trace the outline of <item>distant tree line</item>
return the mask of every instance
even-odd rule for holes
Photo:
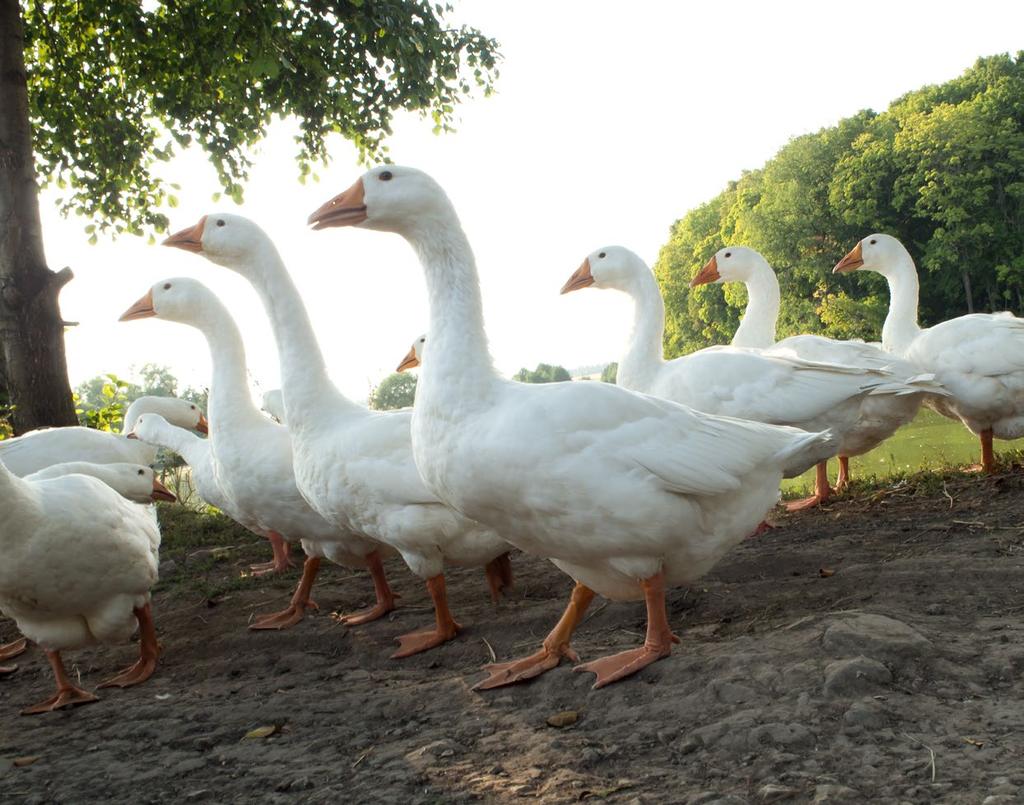
[[[921,275],[921,318],[926,325],[969,311],[1024,310],[1024,52],[979,59],[964,75],[941,85],[924,87],[895,100],[885,112],[862,111],[818,132],[794,138],[760,169],[745,172],[715,197],[677,220],[654,268],[666,298],[666,351],[673,356],[731,339],[747,297],[742,286],[688,288],[689,279],[722,245],[745,245],[761,251],[778,273],[783,295],[778,337],[812,331],[840,338],[878,338],[889,301],[884,279],[872,272],[833,277],[831,268],[862,236],[883,231],[900,239],[912,253]]]

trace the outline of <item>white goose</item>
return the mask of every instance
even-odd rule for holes
[[[426,342],[426,335],[423,335],[413,341],[409,351],[397,367],[396,372],[400,373],[413,368],[420,367]]]
[[[275,557],[272,561],[251,566],[254,576],[282,572],[292,566],[288,544],[278,532],[261,532],[252,519],[245,517],[222,488],[217,480],[211,446],[213,440],[200,438],[191,432],[171,424],[159,414],[144,414],[138,418],[129,436],[161,447],[176,453],[182,457],[191,469],[191,479],[196,491],[202,499],[254,533],[269,540]]]
[[[302,300],[272,241],[257,225],[239,215],[217,214],[204,217],[196,226],[172,236],[166,244],[184,246],[247,277],[260,296],[271,320],[278,346],[284,402],[294,451],[296,477],[301,491],[324,517],[365,537],[368,553],[378,544],[398,551],[412,571],[425,581],[435,609],[436,628],[403,635],[394,657],[405,657],[453,639],[460,628],[448,608],[443,570],[446,563],[485,567],[493,596],[510,583],[509,545],[492,530],[462,517],[426,490],[413,462],[410,439],[410,411],[374,412],[345,398],[329,380],[320,348]],[[383,589],[375,615],[383,614],[393,606],[388,589]]]
[[[175,278],[158,282],[122,316],[122,321],[154,317],[190,325],[203,333],[209,345],[213,366],[209,406],[214,427],[211,437],[213,472],[221,492],[231,503],[231,516],[255,533],[279,534],[284,541],[301,540],[307,558],[297,592],[287,610],[255,620],[250,629],[282,629],[300,622],[308,608],[315,607],[310,598],[310,589],[322,557],[349,567],[366,567],[366,541],[337,528],[314,511],[298,491],[293,467],[292,446],[288,430],[260,413],[249,392],[244,346],[236,324],[220,300],[203,284],[191,278]]]
[[[264,393],[262,399],[262,410],[268,414],[279,423],[283,425],[287,425],[287,420],[284,407],[283,392],[279,389],[271,389]]]
[[[141,631],[140,658],[132,667],[99,685],[125,687],[141,683],[153,674],[159,653],[150,607],[150,590],[157,580],[159,534],[154,519],[102,481],[79,473],[29,480],[16,477],[0,460],[0,497],[4,502],[4,515],[0,520],[0,549],[5,559],[0,565],[0,610],[15,621],[22,634],[45,649],[57,683],[54,696],[21,712],[33,714],[98,700],[96,696],[74,685],[67,675],[59,652],[93,644],[128,641],[138,625]],[[139,465],[129,474],[125,492],[132,495],[140,477],[156,496],[158,488],[149,471]],[[120,486],[121,471],[97,470]]]
[[[133,401],[126,412],[121,434],[117,434],[79,426],[36,430],[16,438],[0,441],[0,456],[10,472],[22,477],[54,464],[72,461],[81,461],[99,464],[121,462],[149,465],[156,460],[157,447],[142,442],[126,439],[138,417],[145,413],[157,413],[180,427],[207,432],[208,425],[204,415],[197,405],[186,400],[145,395]]]
[[[620,246],[609,246],[593,252],[562,287],[562,294],[588,287],[615,289],[628,294],[634,302],[634,326],[626,352],[618,364],[617,385],[691,406],[701,411],[814,431],[829,429],[840,442],[849,439],[857,428],[863,402],[871,395],[895,396],[920,391],[895,377],[887,369],[807,360],[785,349],[772,352],[727,346],[710,347],[666,362],[663,355],[664,304],[654,274],[638,255]],[[817,467],[814,496],[788,505],[790,511],[813,506],[828,498],[830,491],[824,459]]]
[[[995,468],[992,438],[1013,439],[1024,436],[1024,320],[1008,312],[964,315],[923,329],[918,324],[919,283],[915,265],[906,248],[893,236],[876,233],[861,240],[833,269],[837,274],[864,269],[877,272],[886,277],[890,292],[890,307],[882,329],[882,348],[907,360],[923,371],[933,372],[951,396],[926,401],[927,405],[945,416],[958,420],[980,437],[982,454],[981,469],[991,474]]]
[[[558,665],[562,657],[577,658],[568,643],[595,591],[614,599],[645,599],[649,618],[645,646],[579,667],[597,673],[597,687],[619,679],[670,653],[673,639],[665,609],[664,589],[699,578],[752,529],[778,499],[781,477],[801,471],[835,450],[828,435],[702,414],[682,406],[601,383],[519,384],[499,376],[493,368],[486,341],[478,279],[472,251],[445,192],[427,175],[410,168],[385,166],[370,170],[349,189],[319,208],[309,219],[315,228],[354,225],[399,233],[411,243],[424,267],[430,303],[430,356],[420,374],[412,427],[415,462],[429,488],[465,515],[491,525],[519,548],[551,559],[578,582],[567,611],[536,654],[522,660],[490,666],[491,675],[476,687],[489,688],[530,678]]]
[[[775,330],[780,306],[780,290],[776,274],[762,255],[753,249],[740,246],[729,246],[719,250],[690,282],[691,287],[712,283],[743,282],[748,292],[748,303],[740,324],[731,342],[733,346],[759,349],[765,354],[792,354],[804,360],[837,363],[890,372],[895,380],[908,387],[905,393],[872,395],[862,398],[856,425],[842,438],[838,454],[840,469],[836,486],[837,491],[844,489],[850,481],[849,457],[863,454],[885,441],[900,427],[914,419],[922,402],[934,395],[948,396],[933,374],[920,372],[914,365],[873,345],[858,341],[842,341],[811,334],[793,336],[776,342]]]

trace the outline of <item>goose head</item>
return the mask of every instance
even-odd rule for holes
[[[99,477],[109,486],[127,499],[137,503],[149,503],[157,501],[175,502],[176,498],[156,477],[152,468],[133,464],[110,464],[101,466],[105,469],[105,474]]]
[[[138,398],[130,405],[125,417],[125,429],[131,431],[141,415],[145,413],[150,413],[159,415],[173,425],[190,430],[196,430],[204,434],[208,433],[208,422],[201,407],[191,401],[174,397],[164,397],[149,395]]]
[[[213,262],[243,273],[244,267],[250,263],[255,254],[273,246],[265,232],[254,222],[242,216],[228,213],[211,213],[203,216],[194,226],[176,232],[163,241],[163,245],[178,248],[202,255]]]
[[[409,167],[383,164],[368,171],[346,190],[326,202],[309,216],[308,223],[316,230],[333,227],[353,226],[391,232],[407,233],[417,228],[448,221],[454,216],[454,210],[447,195],[437,182],[424,172]]]
[[[128,463],[93,464],[83,463],[64,465],[68,471],[97,478],[126,499],[135,503],[146,504],[158,501],[174,502],[176,498],[156,477],[152,468],[146,466]],[[62,470],[60,464],[54,470]]]
[[[714,254],[690,283],[691,288],[710,283],[747,282],[760,272],[769,267],[762,255],[750,248],[739,246],[726,246]]]
[[[860,240],[849,253],[839,261],[833,269],[833,273],[847,273],[858,270],[874,271],[888,277],[911,260],[909,253],[900,241],[894,237],[883,233],[874,233]]]
[[[622,246],[607,246],[591,253],[565,283],[559,293],[564,294],[592,286],[601,289],[609,288],[624,291],[630,290],[638,279],[645,273],[650,274],[650,269],[638,255]]]
[[[205,312],[214,307],[223,307],[211,290],[199,281],[191,278],[179,277],[168,279],[155,283],[148,292],[120,316],[120,322],[153,317],[197,327],[206,319]]]
[[[414,341],[409,351],[397,367],[396,372],[400,373],[406,370],[418,367],[422,362],[426,339],[425,333]]]

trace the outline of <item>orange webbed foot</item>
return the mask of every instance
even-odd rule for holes
[[[462,627],[458,623],[453,621],[450,627],[443,629],[431,629],[408,633],[397,638],[400,648],[391,655],[391,659],[402,659],[438,646],[455,638]]]
[[[662,658],[670,655],[671,651],[670,646],[662,647],[649,647],[645,645],[639,648],[626,651],[598,659],[575,667],[574,671],[595,673],[597,677],[592,689],[597,689],[629,676]],[[673,642],[679,642],[678,638],[673,635]]]
[[[564,657],[573,662],[579,662],[579,657],[568,644],[558,649],[543,648],[531,655],[509,662],[487,664],[481,669],[489,673],[488,677],[473,686],[472,690],[487,690],[532,679],[558,666]]]
[[[0,646],[0,662],[8,660],[23,654],[28,649],[28,642],[25,637],[7,644]]]
[[[354,626],[368,623],[383,617],[395,609],[394,599],[400,596],[393,595],[392,600],[379,602],[373,606],[347,615],[337,613],[331,616],[339,623],[346,626]]]
[[[784,505],[787,512],[794,512],[801,511],[817,507],[828,497],[816,494],[806,498],[789,502]]]
[[[99,701],[99,697],[89,692],[75,686],[69,686],[58,690],[56,694],[48,699],[33,706],[21,710],[21,715],[29,715],[45,713],[68,707],[86,704]]]
[[[293,603],[285,610],[258,618],[249,625],[249,630],[282,630],[298,624],[304,619],[306,610],[319,610],[319,606],[314,601],[310,600],[302,604]]]
[[[133,665],[124,671],[100,683],[97,688],[117,687],[122,688],[133,686],[142,683],[151,677],[155,670],[157,661],[155,657],[141,658]]]

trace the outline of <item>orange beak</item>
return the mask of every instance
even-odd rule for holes
[[[862,254],[862,249],[861,242],[858,242],[854,248],[841,260],[836,265],[833,270],[833,273],[847,273],[855,270],[862,266],[864,262]]]
[[[199,253],[203,252],[202,245],[202,239],[204,231],[206,217],[205,215],[192,227],[181,230],[173,234],[164,240],[162,245],[176,247],[190,252]]]
[[[713,283],[720,279],[720,274],[718,269],[716,255],[712,257],[691,281],[689,286],[692,288],[705,284]]]
[[[161,500],[162,501],[172,502],[176,501],[176,496],[172,493],[154,477],[153,488],[151,497],[155,501]]]
[[[589,262],[589,258],[586,258],[579,268],[573,273],[560,290],[560,294],[564,294],[573,291],[588,287],[594,284],[594,280]]]
[[[152,317],[157,315],[153,305],[152,290],[150,290],[119,317],[119,321],[127,321]]]
[[[200,411],[199,420],[195,428],[195,430],[203,434],[209,434],[209,424],[204,414]]]
[[[363,182],[360,177],[350,188],[326,202],[309,216],[308,223],[315,230],[332,227],[351,226],[358,225],[367,219]]]
[[[397,367],[396,372],[400,373],[408,369],[411,369],[420,366],[420,361],[416,355],[415,348],[412,347]]]

